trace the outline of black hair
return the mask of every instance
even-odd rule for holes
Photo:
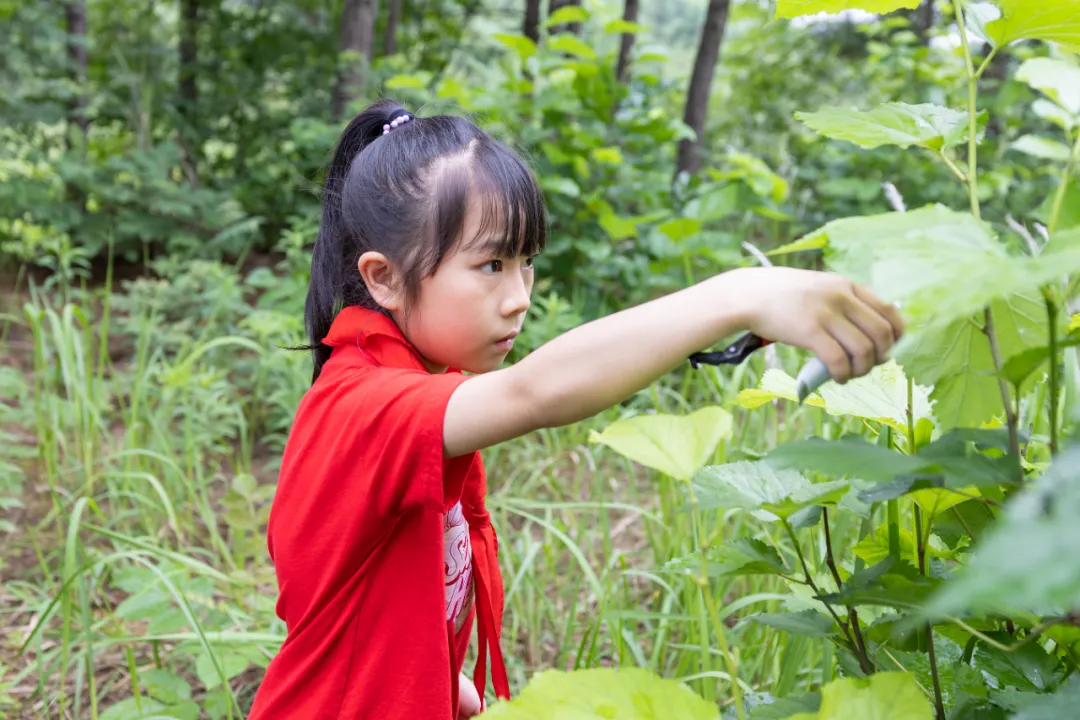
[[[403,278],[406,310],[417,299],[421,280],[432,275],[461,238],[469,202],[478,200],[482,209],[481,234],[491,233],[501,238],[495,254],[505,257],[539,254],[546,244],[546,214],[543,197],[534,176],[522,158],[466,118],[447,115],[417,118],[393,101],[381,100],[364,109],[345,127],[336,147],[324,181],[322,220],[312,256],[310,283],[305,306],[305,320],[314,362],[313,383],[332,350],[321,342],[341,308],[354,305],[385,312],[372,298],[358,270],[357,261],[365,251],[379,251],[399,267]],[[383,136],[384,125],[407,113],[410,119]]]

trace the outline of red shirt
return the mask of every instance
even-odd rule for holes
[[[266,672],[248,720],[410,718],[457,719],[458,682],[475,615],[480,654],[474,677],[481,699],[484,695],[487,648],[490,652],[496,694],[510,696],[499,643],[503,601],[496,537],[484,505],[487,481],[479,452],[447,460],[443,450],[443,422],[448,399],[466,377],[455,371],[432,376],[390,317],[356,307],[347,307],[336,318],[324,343],[335,349],[300,404],[284,455],[268,527],[268,548],[275,567],[280,593],[276,612],[287,624],[287,638]],[[448,564],[467,564],[469,544],[472,557],[471,579],[475,591],[460,610],[469,568],[452,569]]]

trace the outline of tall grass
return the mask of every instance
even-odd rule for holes
[[[278,349],[300,341],[298,291],[257,294],[236,271],[221,268],[179,318],[173,301],[191,279],[178,276],[149,290],[135,283],[114,297],[113,288],[69,289],[59,297],[34,290],[7,337],[28,337],[30,351],[20,354],[24,380],[0,417],[0,431],[35,440],[34,458],[7,461],[27,474],[19,495],[27,507],[8,547],[2,611],[16,641],[0,659],[8,664],[7,690],[21,705],[19,716],[113,718],[132,712],[243,718],[264,668],[284,637],[285,627],[275,616],[276,585],[264,544],[265,523],[290,415],[307,384],[307,357]],[[737,620],[749,614],[777,609],[786,581],[772,577],[710,578],[704,588],[678,563],[707,541],[714,545],[733,537],[758,537],[791,558],[790,542],[767,525],[715,511],[692,524],[682,489],[589,442],[589,433],[626,414],[655,411],[682,413],[707,404],[728,404],[741,387],[757,383],[760,359],[737,369],[678,373],[589,422],[530,435],[486,452],[491,488],[489,503],[499,533],[507,603],[505,644],[512,684],[519,689],[537,669],[635,665],[684,681],[721,706],[730,703],[733,667],[743,692],[788,692],[830,679],[834,660],[823,643]],[[735,438],[717,450],[716,462],[758,455],[782,439],[843,429],[813,410],[737,413]],[[536,304],[552,331],[562,329],[552,313],[568,311],[564,303]]]

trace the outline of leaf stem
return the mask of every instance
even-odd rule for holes
[[[932,623],[926,623],[924,631],[928,650],[930,670],[933,683],[934,699],[937,720],[946,720],[935,650]],[[922,518],[922,512],[918,504],[913,503],[914,524],[917,546],[917,556],[918,568],[921,575],[926,576],[926,544],[923,537]],[[928,538],[930,529],[928,526],[927,533]]]
[[[1058,307],[1050,288],[1042,288],[1047,312],[1049,341],[1049,375],[1048,379],[1049,401],[1049,419],[1050,451],[1052,456],[1056,456],[1058,452],[1058,438],[1059,368],[1057,327],[1058,313]]]
[[[984,312],[984,331],[989,341],[1005,412],[1009,436],[1010,453],[1018,459],[1017,465],[1019,477],[1018,481],[1022,483],[1023,479],[1023,468],[1019,461],[1020,456],[1018,427],[1018,416],[1010,401],[1010,395],[1007,382],[1002,375],[1004,365],[997,336],[991,308],[987,307]]]
[[[821,601],[832,616],[844,634],[845,638],[854,651],[865,674],[870,675],[873,671],[871,664],[851,635],[848,624],[841,620],[836,612],[828,602]],[[782,524],[792,542],[805,577],[806,582],[819,598],[824,595],[814,581],[793,528],[787,520],[781,520]]]
[[[862,633],[857,611],[853,605],[848,607],[848,617],[859,655],[860,663],[865,673],[869,674],[873,672],[873,667],[869,660],[866,643]],[[842,582],[835,561],[832,546],[830,526],[827,508],[822,507],[824,535],[826,546],[826,561],[836,584],[838,592],[842,591]],[[863,659],[867,661],[863,665]]]
[[[966,31],[966,25],[963,13],[963,4],[961,0],[953,0],[953,5],[956,16],[963,52],[968,81],[968,105],[969,123],[967,184],[969,189],[969,196],[972,212],[976,218],[981,218],[981,212],[978,195],[977,158],[977,108],[976,103],[978,78],[981,70],[977,73],[974,67],[970,45]]]
[[[702,574],[698,582],[700,591],[711,620],[714,626],[730,679],[734,703],[738,720],[745,720],[746,716],[743,704],[742,692],[739,686],[737,661],[732,655],[727,640],[723,622],[720,618],[708,581],[708,551],[710,543],[705,534],[703,520],[697,521],[698,543],[702,561]]]
[[[945,154],[943,149],[938,155],[959,180],[967,186],[968,179],[964,172],[956,165],[954,161]]]

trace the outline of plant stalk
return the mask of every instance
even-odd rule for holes
[[[981,212],[978,194],[977,161],[977,86],[979,73],[975,70],[970,47],[966,32],[966,25],[963,13],[963,3],[959,0],[953,0],[953,5],[957,20],[959,33],[962,45],[968,83],[968,105],[969,123],[967,184],[969,191],[969,198],[972,212],[976,218],[981,218]]]
[[[856,642],[859,655],[860,665],[869,676],[873,671],[873,667],[869,660],[866,643],[862,633],[857,611],[855,607],[848,607],[848,617],[854,639]],[[835,560],[832,546],[831,533],[827,508],[822,507],[824,535],[826,546],[826,561],[836,584],[838,592],[842,591],[842,583]],[[863,659],[867,660],[865,665]]]
[[[984,310],[984,331],[989,342],[997,376],[1008,428],[1010,453],[1018,459],[1018,481],[1023,482],[1023,467],[1019,462],[1020,455],[1018,425],[1018,416],[1010,400],[1010,395],[1007,382],[1002,375],[1004,365],[996,332],[992,311],[989,307]]]
[[[931,676],[933,683],[935,710],[937,720],[946,720],[935,649],[932,625],[928,622],[924,629],[927,646]],[[921,575],[926,576],[926,545],[923,538],[922,513],[918,505],[913,502],[914,526],[917,546],[918,568]]]
[[[1072,175],[1080,161],[1080,133],[1074,144],[1053,201],[1048,227],[1048,233],[1052,237],[1057,230],[1064,201]]]
[[[1044,288],[1043,292],[1048,318],[1049,350],[1049,375],[1048,379],[1049,403],[1049,432],[1050,440],[1049,444],[1051,455],[1055,457],[1058,453],[1058,421],[1059,385],[1060,381],[1059,374],[1058,342],[1057,329],[1058,307],[1049,288]]]

